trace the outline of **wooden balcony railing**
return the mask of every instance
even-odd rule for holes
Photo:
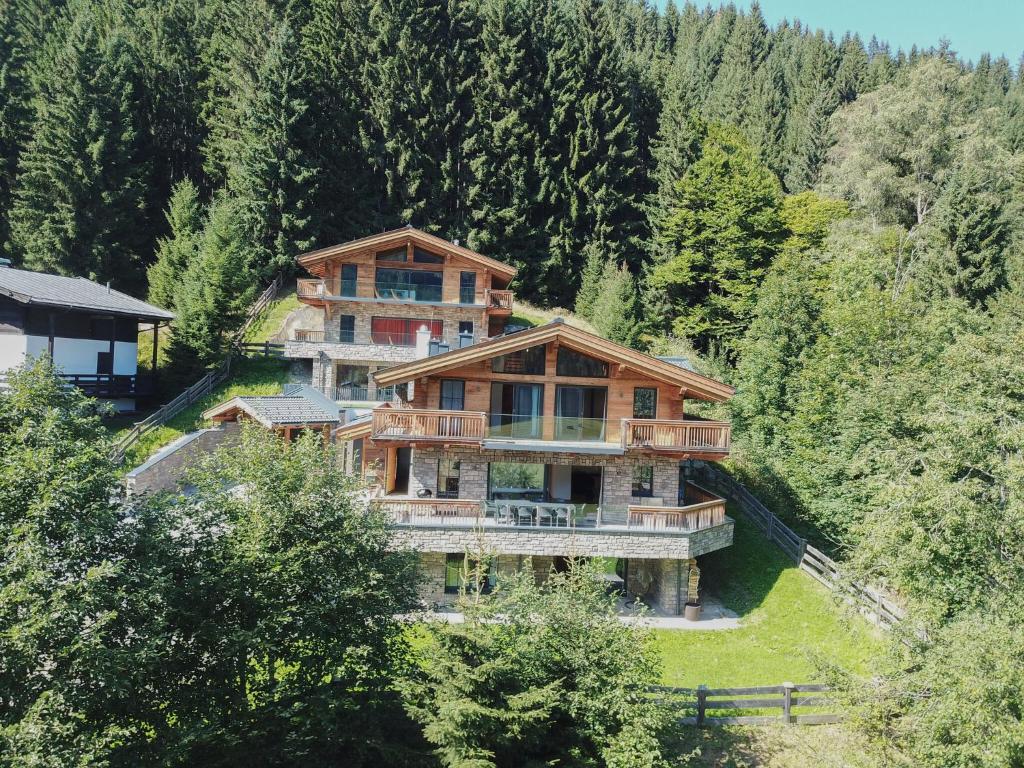
[[[657,450],[729,452],[731,439],[731,425],[726,422],[671,420],[653,420],[627,419],[624,422],[623,437],[623,445],[627,448],[648,448]]]
[[[321,343],[325,341],[325,330],[303,329],[294,329],[293,334],[293,340],[299,342]]]
[[[297,279],[297,296],[300,298],[325,298],[328,294],[327,286],[324,280],[316,279]]]
[[[437,499],[392,499],[382,498],[372,502],[391,516],[395,524],[476,525],[480,521],[481,503],[477,501],[458,499],[449,500]]]
[[[485,303],[488,307],[511,310],[513,303],[513,292],[510,290],[487,289],[485,296]]]
[[[706,502],[682,507],[668,507],[633,505],[628,506],[630,528],[699,530],[723,524],[726,518],[724,500],[718,499]]]
[[[371,435],[373,439],[406,439],[452,441],[478,441],[484,438],[486,421],[485,414],[480,412],[461,412],[434,410],[391,409],[376,409],[373,414]]]

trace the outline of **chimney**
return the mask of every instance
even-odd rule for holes
[[[107,293],[111,293],[111,284],[109,280],[106,283],[106,287]]]

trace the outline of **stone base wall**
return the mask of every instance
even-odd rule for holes
[[[424,552],[419,555],[419,573],[420,579],[417,590],[420,598],[426,605],[440,604],[446,602],[444,589],[445,583],[445,571],[446,553],[436,552]]]
[[[160,491],[179,491],[185,470],[200,457],[211,452],[228,441],[238,437],[239,427],[238,422],[227,422],[215,428],[201,430],[182,437],[159,451],[142,464],[129,472],[125,478],[126,489],[129,494],[137,494]]]
[[[679,460],[664,457],[592,455],[550,452],[495,451],[468,447],[453,447],[425,446],[413,449],[409,494],[414,496],[422,489],[429,489],[436,498],[437,490],[438,462],[443,456],[460,460],[460,498],[477,500],[486,498],[489,462],[530,463],[603,467],[603,498],[605,506],[623,508],[632,503],[650,503],[650,499],[634,498],[631,493],[634,467],[644,465],[654,465],[654,496],[662,500],[663,506],[677,506],[679,491]]]
[[[396,548],[407,548],[422,552],[461,552],[482,550],[498,555],[528,555],[534,557],[618,557],[648,559],[688,559],[732,544],[733,521],[727,517],[722,525],[694,532],[618,531],[608,529],[504,530],[497,528],[476,529],[470,526],[400,525],[393,529],[393,543]]]

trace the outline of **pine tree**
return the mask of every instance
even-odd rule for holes
[[[604,261],[625,262],[635,268],[639,261],[639,167],[636,148],[637,134],[623,63],[609,31],[609,19],[596,0],[577,0],[569,17],[560,19],[555,32],[555,47],[549,59],[546,87],[551,90],[553,111],[546,144],[542,149],[542,178],[549,215],[547,229],[552,241],[542,284],[548,289],[543,301],[553,305],[570,305],[579,289],[581,273],[588,260],[599,256]]]
[[[754,115],[752,110],[755,92],[755,79],[768,53],[768,32],[759,5],[754,2],[749,13],[738,15],[727,44],[723,50],[721,64],[714,81],[709,98],[704,108],[708,119],[744,127],[748,125]]]
[[[473,181],[468,191],[470,225],[468,240],[470,247],[518,267],[517,290],[524,298],[535,300],[541,293],[540,272],[546,247],[535,207],[540,194],[537,160],[542,114],[540,97],[545,54],[533,27],[534,15],[539,3],[520,0],[488,0],[482,5],[481,65],[474,96],[474,115],[466,148]]]
[[[773,51],[755,75],[754,90],[747,132],[756,147],[762,160],[780,178],[785,168],[785,136],[789,105],[788,87],[781,58],[778,51]]]
[[[160,239],[157,246],[156,261],[148,269],[149,301],[167,309],[173,309],[177,289],[192,263],[198,256],[203,223],[203,209],[196,186],[187,178],[174,186],[166,214],[170,235]]]
[[[176,312],[168,353],[172,369],[181,376],[193,376],[207,365],[216,361],[225,353],[228,334],[237,327],[257,290],[255,275],[247,267],[253,243],[248,240],[245,217],[236,201],[223,195],[213,201],[201,237],[198,254],[189,264],[176,289],[174,297]]]
[[[804,191],[815,183],[828,145],[828,120],[839,104],[834,78],[837,61],[835,48],[819,33],[805,40],[801,50],[792,111],[787,128],[787,152],[789,159],[784,177],[785,186],[790,193]]]
[[[25,141],[31,113],[29,106],[30,92],[26,67],[28,56],[24,42],[20,37],[16,22],[17,16],[12,0],[0,0],[0,249],[7,240],[8,232],[7,214],[9,210],[19,154]]]
[[[676,199],[660,223],[659,234],[672,255],[654,267],[648,278],[649,289],[666,293],[674,314],[673,332],[694,339],[702,351],[720,345],[732,352],[749,319],[757,286],[780,244],[783,231],[780,215],[781,190],[777,179],[758,159],[755,152],[735,128],[711,126],[702,145],[700,158],[690,166],[676,187]]]
[[[88,0],[73,1],[40,62],[36,96],[33,100],[32,138],[21,156],[11,219],[11,250],[28,268],[114,281],[123,289],[138,291],[143,284],[143,245],[149,236],[144,215],[147,172],[134,115],[135,77],[128,47],[116,32],[102,37],[94,10]]]
[[[641,330],[639,296],[636,279],[626,267],[606,262],[590,312],[590,320],[600,335],[618,343],[633,347],[638,346]]]

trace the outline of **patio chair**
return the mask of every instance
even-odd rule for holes
[[[497,518],[497,522],[500,524],[510,525],[514,523],[514,516],[511,507],[507,504],[503,504],[498,507]]]
[[[550,508],[542,506],[537,506],[536,510],[538,525],[552,525],[553,519],[553,514]]]
[[[556,527],[564,523],[565,527],[569,527],[572,519],[572,512],[568,506],[561,506],[554,509],[555,521]]]
[[[517,509],[517,524],[521,525],[524,524],[531,525],[533,522],[533,508],[528,506],[519,506]]]

